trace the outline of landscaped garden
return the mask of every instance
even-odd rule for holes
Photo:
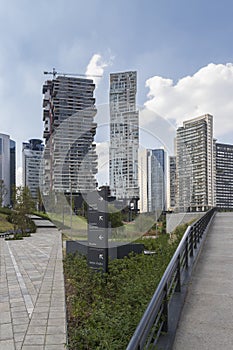
[[[87,267],[87,262],[86,258],[80,255],[68,255],[64,261],[64,265],[66,284],[66,295],[68,318],[68,328],[69,350],[121,350],[126,349],[127,345],[137,326],[181,238],[188,225],[183,225],[177,228],[173,235],[163,234],[156,238],[151,238],[141,239],[137,241],[144,244],[146,250],[150,250],[155,252],[155,254],[149,255],[140,254],[117,260],[111,260],[109,263],[109,273],[104,275],[103,274],[94,272]]]

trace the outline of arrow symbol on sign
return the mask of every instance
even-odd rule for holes
[[[99,259],[103,259],[102,260],[104,259],[103,254],[99,254]]]
[[[99,235],[99,237],[97,237],[101,240],[105,237],[103,235]]]
[[[103,216],[101,214],[99,217],[99,221],[103,221]]]

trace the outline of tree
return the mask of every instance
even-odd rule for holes
[[[123,226],[123,217],[121,211],[117,210],[114,206],[115,205],[109,205],[108,210],[109,208],[109,220],[111,223],[111,227],[114,228],[118,227]]]
[[[0,207],[2,207],[4,202],[4,200],[8,192],[7,188],[4,182],[5,181],[1,179],[0,182]]]
[[[30,219],[26,215],[32,213],[35,209],[35,203],[31,195],[30,191],[27,187],[17,186],[19,187],[15,187],[14,194],[14,210],[11,215],[11,221],[14,225],[16,229],[17,226],[22,232],[26,232],[26,229],[28,229],[30,225]]]
[[[15,188],[14,203],[14,209],[24,215],[32,213],[35,209],[35,202],[31,195],[31,193],[28,187],[25,187],[19,186]]]

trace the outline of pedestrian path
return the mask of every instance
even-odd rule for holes
[[[233,212],[229,213],[217,213],[212,223],[200,256],[193,274],[176,334],[173,350],[232,350],[233,348],[233,249]]]
[[[21,240],[9,241],[0,238],[0,337],[0,350],[58,350],[65,349],[66,340],[66,321],[65,298],[61,233],[54,227],[46,227],[46,221],[40,220],[40,226],[34,234]]]

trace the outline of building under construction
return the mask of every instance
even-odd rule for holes
[[[84,193],[95,188],[96,184],[95,175],[97,171],[97,157],[95,149],[94,139],[97,124],[93,122],[96,113],[94,93],[95,85],[91,79],[81,78],[63,75],[55,77],[55,73],[52,80],[47,80],[43,86],[43,112],[45,147],[44,160],[44,173],[43,194],[55,193],[72,194]]]

